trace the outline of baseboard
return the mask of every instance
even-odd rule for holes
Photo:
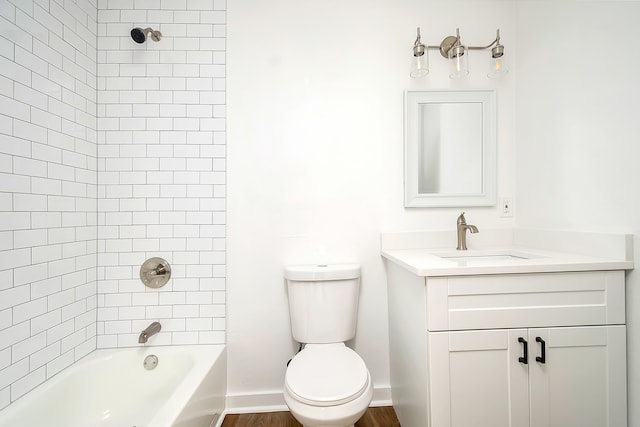
[[[270,412],[284,411],[288,410],[283,395],[282,391],[275,391],[262,393],[227,395],[225,413],[232,414]],[[375,387],[372,400],[370,406],[374,407],[381,406],[392,406],[391,391],[389,386],[383,387]]]

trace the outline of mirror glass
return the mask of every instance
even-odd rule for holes
[[[495,91],[410,91],[405,93],[405,207],[489,206],[495,204]]]

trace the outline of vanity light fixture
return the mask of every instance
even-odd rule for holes
[[[445,58],[449,59],[451,69],[450,78],[457,79],[464,77],[469,74],[468,63],[468,50],[484,50],[491,49],[490,66],[487,76],[490,78],[498,78],[503,76],[509,72],[503,63],[504,47],[500,42],[500,29],[497,30],[496,39],[486,46],[469,46],[462,44],[459,29],[456,29],[456,36],[446,36],[439,46],[432,46],[426,45],[421,42],[420,28],[418,26],[417,31],[417,37],[414,43],[412,67],[410,74],[412,78],[418,78],[426,76],[429,70],[428,50],[439,50],[441,55]]]
[[[414,57],[412,63],[412,67],[410,75],[413,78],[420,78],[426,76],[429,72],[429,65],[428,56],[426,53],[426,46],[421,43],[420,29],[418,26],[417,31],[417,37],[414,43],[413,52]]]

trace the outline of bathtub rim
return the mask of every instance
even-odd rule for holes
[[[193,367],[180,383],[166,399],[172,404],[163,405],[149,421],[149,426],[160,427],[171,427],[177,419],[208,373],[212,371],[217,362],[222,360],[226,349],[226,344],[195,344],[193,345],[151,345],[131,347],[96,349],[45,381],[4,408],[0,412],[0,425],[8,418],[14,418],[23,411],[29,411],[33,399],[43,398],[59,383],[74,374],[74,368],[85,367],[92,364],[97,364],[118,354],[125,353],[141,353],[137,357],[141,357],[140,363],[146,355],[156,352],[162,357],[161,352],[174,351],[183,351],[195,356]],[[225,388],[223,398],[226,393],[226,385]]]

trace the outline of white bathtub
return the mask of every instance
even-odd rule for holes
[[[222,417],[226,388],[226,351],[223,345],[199,345],[195,346],[164,346],[97,350],[19,399],[0,413],[0,426],[16,427],[208,427],[217,424]],[[157,355],[158,365],[152,370],[145,369],[143,362],[147,355]]]

